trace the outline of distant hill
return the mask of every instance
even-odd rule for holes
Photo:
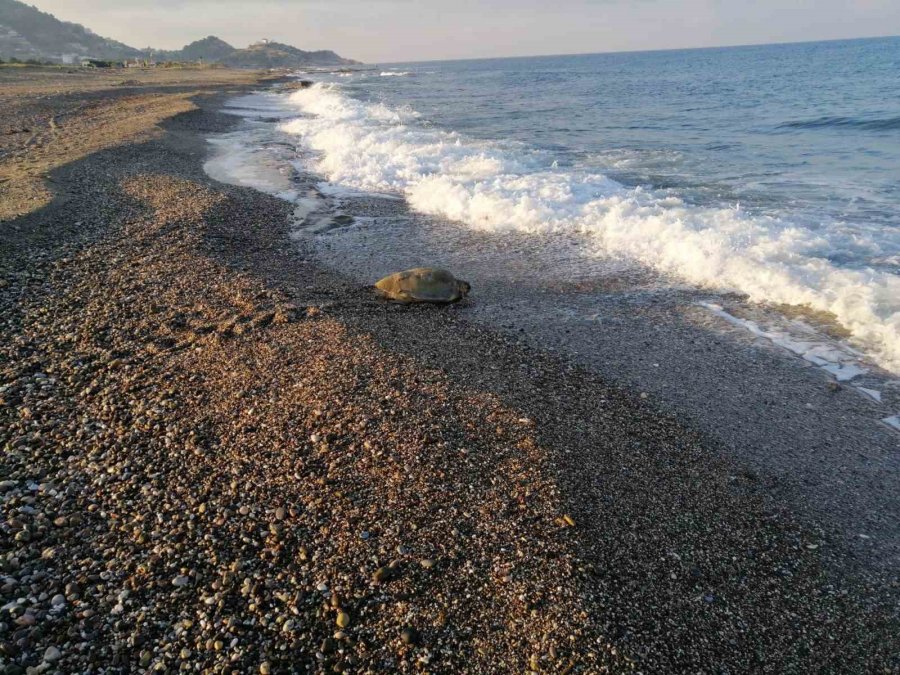
[[[266,42],[252,45],[245,49],[236,50],[229,55],[221,59],[221,63],[234,67],[272,68],[291,67],[303,65],[330,66],[352,65],[358,62],[342,58],[332,51],[304,51],[288,45],[274,42]]]
[[[61,21],[51,15],[16,0],[0,0],[0,59],[38,60],[67,63],[77,63],[84,58],[120,61],[131,59],[147,59],[192,62],[216,63],[239,68],[281,68],[354,65],[358,62],[343,58],[331,51],[305,51],[281,43],[261,42],[239,50],[213,35],[192,43],[177,51],[134,48],[119,42],[101,37],[79,24]]]
[[[186,46],[178,52],[166,53],[171,60],[184,61],[192,61],[219,62],[236,51],[236,48],[224,41],[214,36],[209,36],[203,39],[198,40]]]
[[[72,62],[85,57],[116,60],[139,57],[141,52],[122,43],[98,36],[88,29],[78,24],[60,21],[51,15],[16,0],[0,0],[0,58],[35,59]]]

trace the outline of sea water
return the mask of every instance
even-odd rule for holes
[[[890,371],[900,370],[900,38],[694,50],[397,64],[363,72],[318,75],[316,86],[283,96],[278,132],[296,143],[296,167],[317,173],[332,186],[404,197],[414,211],[453,221],[454,226],[520,242],[529,237],[578,247],[577,258],[613,260],[650,269],[675,283],[744,294],[751,302],[803,306],[833,317],[849,334],[849,343]],[[560,257],[548,256],[542,266],[551,269]]]

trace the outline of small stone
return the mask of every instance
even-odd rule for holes
[[[52,597],[50,602],[51,606],[56,607],[61,607],[65,605],[66,601],[65,597],[61,594],[57,594]]]
[[[428,569],[432,569],[435,565],[435,561],[431,559],[421,559],[420,564],[423,568]]]
[[[341,628],[345,628],[349,626],[350,622],[350,616],[345,612],[342,611],[338,613],[336,620],[336,624]]]
[[[335,647],[335,640],[331,638],[325,638],[322,642],[320,647],[320,651],[324,654],[329,654],[334,651]]]
[[[391,580],[394,576],[395,570],[388,566],[382,566],[374,573],[373,578],[374,582],[379,584],[384,583]]]
[[[570,527],[574,527],[575,526],[575,522],[573,518],[568,514],[565,514],[563,517],[564,522]]]
[[[371,534],[367,531],[362,531],[360,534],[360,538],[365,541],[369,539]]]
[[[26,613],[16,619],[15,622],[17,625],[24,626],[32,626],[35,624],[36,620],[34,615],[30,613]]]
[[[275,515],[276,519],[281,520],[283,520],[286,516],[286,510],[282,507],[278,507],[275,511]]]
[[[50,663],[57,661],[61,657],[61,653],[59,649],[54,646],[49,646],[45,651],[43,657],[43,661]]]
[[[414,628],[410,627],[405,627],[401,632],[401,641],[405,644],[409,645],[413,645],[418,644],[419,640],[419,633]]]
[[[271,671],[271,664],[268,662],[262,662],[259,667],[259,671],[261,675],[270,675]]]
[[[313,443],[318,443],[321,439],[321,435],[317,433],[313,433],[310,437],[310,441]]]
[[[180,575],[173,578],[172,584],[177,587],[183,587],[189,585],[189,578],[186,576]]]

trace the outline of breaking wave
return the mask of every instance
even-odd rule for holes
[[[363,102],[345,95],[339,86],[319,84],[291,95],[289,102],[306,115],[282,124],[281,130],[297,135],[303,145],[315,152],[308,167],[333,182],[358,189],[402,193],[415,210],[444,216],[481,230],[584,235],[598,253],[631,259],[699,286],[742,291],[755,301],[804,305],[834,314],[853,335],[853,341],[886,368],[900,372],[900,276],[869,268],[840,267],[834,260],[883,258],[900,248],[900,232],[860,234],[835,225],[812,230],[792,224],[789,220],[749,214],[738,209],[693,206],[671,192],[627,187],[601,174],[554,168],[551,157],[465,138],[421,125],[416,111]]]

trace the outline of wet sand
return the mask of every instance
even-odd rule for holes
[[[28,206],[13,182],[1,196],[10,213],[0,223],[0,494],[2,500],[0,652],[6,671],[117,672],[206,669],[210,672],[893,672],[900,666],[895,578],[854,563],[853,554],[819,522],[784,505],[718,442],[631,389],[613,385],[582,363],[518,342],[466,318],[472,306],[402,307],[380,302],[367,288],[320,265],[308,243],[292,241],[289,204],[254,191],[212,182],[202,171],[207,134],[229,130],[238,120],[217,112],[229,84],[189,85],[221,93],[184,99],[132,130],[133,116],[76,114],[53,134],[64,142],[76,129],[80,152],[46,168],[48,197]],[[7,123],[95,94],[74,93],[18,107]],[[126,111],[135,92],[100,87],[105,106]],[[13,148],[0,159],[4,171],[20,171],[29,154]]]

